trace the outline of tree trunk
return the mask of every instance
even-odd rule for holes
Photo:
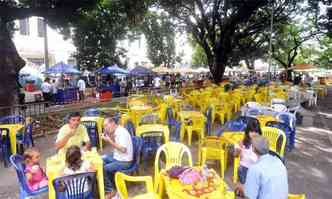
[[[213,79],[214,83],[218,84],[219,83],[222,81],[226,66],[227,60],[223,57],[225,56],[216,55],[213,60],[214,61],[209,62],[210,64],[210,69]]]
[[[3,22],[0,18],[0,72],[0,107],[5,107],[11,106],[18,103],[18,71],[25,65],[25,61],[20,57],[13,42],[9,31],[7,27],[6,22]],[[11,109],[8,108],[4,109],[0,109],[0,115],[5,115],[10,114]]]

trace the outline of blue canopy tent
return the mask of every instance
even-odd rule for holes
[[[114,76],[121,75],[127,75],[128,73],[129,72],[124,69],[120,68],[117,64],[110,66],[104,66],[96,70],[96,73],[103,75],[110,75]],[[120,95],[120,85],[118,84],[113,84],[109,85],[102,85],[98,86],[98,91],[102,93],[104,92],[111,91],[113,96],[117,96]]]
[[[119,65],[114,64],[116,65],[110,66],[105,66],[101,67],[96,70],[96,73],[105,74],[128,74],[128,71],[125,70],[119,67],[117,66]]]
[[[56,64],[50,67],[50,68],[43,72],[45,74],[80,74],[81,72],[75,68],[74,67],[74,66],[67,64],[64,63],[64,62],[60,62]]]
[[[131,70],[129,74],[135,76],[144,76],[151,75],[155,74],[152,70],[141,66],[137,66]]]

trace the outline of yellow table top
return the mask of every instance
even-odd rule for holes
[[[135,106],[131,106],[130,109],[130,110],[135,111],[143,111],[147,110],[152,109],[152,107],[148,105],[139,105],[141,106],[136,105]]]
[[[187,118],[194,117],[204,117],[204,116],[201,112],[197,111],[180,111],[179,113],[178,111],[178,115],[181,120],[183,120]]]
[[[231,199],[232,194],[228,194],[226,191],[227,187],[227,184],[219,177],[215,171],[211,170],[214,174],[214,179],[210,181],[209,187],[213,189],[209,191],[206,189],[202,189],[198,191],[195,191],[196,194],[200,194],[201,195],[196,195],[193,193],[190,194],[190,192],[194,192],[194,189],[193,185],[185,185],[181,183],[178,179],[174,179],[169,177],[163,172],[162,176],[164,185],[169,198],[176,199],[195,199],[199,198],[204,199],[208,198],[209,199]],[[207,186],[208,182],[203,183],[204,188],[205,187]],[[202,193],[203,190],[206,190],[206,193]]]
[[[24,126],[23,124],[3,124],[5,125],[0,125],[0,128],[5,128],[9,129],[9,135],[10,139],[11,149],[12,154],[16,154],[17,152],[16,143],[17,145],[16,137],[17,131],[18,131],[25,127]]]
[[[221,137],[222,138],[224,139],[226,143],[234,145],[239,144],[244,138],[244,132],[224,132]]]
[[[49,199],[55,199],[55,191],[53,185],[53,180],[58,177],[62,177],[61,176],[65,167],[65,157],[64,155],[56,154],[56,155],[49,157],[46,162],[46,173],[48,177],[49,183]],[[95,151],[92,151],[84,153],[82,159],[85,160],[89,161],[96,169],[97,181],[99,194],[101,199],[104,199],[105,194],[104,191],[103,167],[103,161],[100,155]]]
[[[277,121],[279,120],[275,117],[270,115],[259,115],[255,117],[259,120],[259,121],[262,127],[266,125],[267,122],[272,121]]]

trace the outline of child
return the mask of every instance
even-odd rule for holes
[[[247,172],[249,167],[256,162],[258,158],[256,154],[254,153],[251,141],[252,141],[252,138],[259,134],[260,135],[262,134],[261,131],[259,123],[255,120],[249,120],[245,131],[244,138],[241,143],[237,146],[235,146],[236,151],[235,152],[235,156],[240,155],[240,164],[238,169],[239,183],[237,186],[236,190],[239,191],[239,194],[243,193],[243,186],[246,180]]]
[[[39,151],[35,148],[30,148],[25,151],[23,157],[26,165],[25,170],[25,175],[27,179],[27,183],[30,190],[33,191],[37,190],[48,185],[48,180],[39,163],[40,159],[40,155]]]
[[[87,172],[96,170],[88,163],[90,162],[84,161],[82,159],[82,153],[80,147],[76,145],[72,145],[74,146],[69,147],[66,152],[66,167],[64,170],[64,175],[72,175],[74,174]]]

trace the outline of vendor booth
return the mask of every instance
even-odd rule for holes
[[[121,78],[119,78],[119,77],[127,75],[128,73],[127,71],[119,67],[116,64],[112,66],[104,66],[96,70],[96,72],[99,76],[97,85],[97,95],[96,97],[101,101],[108,101],[112,99],[112,96],[116,95],[120,95],[120,84]]]
[[[60,75],[60,80],[61,86],[58,87],[54,99],[53,99],[56,104],[63,104],[70,103],[74,102],[78,100],[78,89],[76,86],[76,84],[70,81],[71,79],[70,77],[75,75],[79,75],[81,72],[75,68],[71,65],[66,64],[63,62],[59,62],[45,71],[44,70],[44,74],[51,75],[55,76]]]

